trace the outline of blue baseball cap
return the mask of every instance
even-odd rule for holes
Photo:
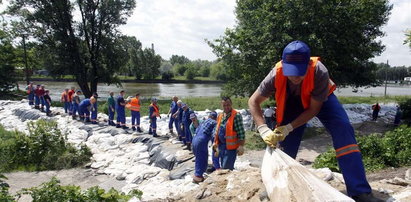
[[[283,51],[282,57],[282,61],[283,71],[284,76],[304,76],[306,73],[307,69],[310,59],[310,49],[307,44],[301,41],[295,40],[297,41],[293,41],[287,45]]]
[[[217,118],[217,113],[213,111],[213,112],[210,113],[209,116],[215,118]]]

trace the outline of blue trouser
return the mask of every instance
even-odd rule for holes
[[[69,104],[69,114],[72,115],[73,110],[73,106],[72,102],[67,103]]]
[[[193,148],[193,152],[195,156],[195,170],[194,175],[200,177],[202,177],[204,172],[206,171],[208,163],[208,143],[210,139],[207,135],[203,133],[195,135],[192,141]]]
[[[119,108],[121,107],[117,108],[117,124],[125,124],[126,121],[125,116],[125,109],[123,108]]]
[[[168,129],[172,130],[173,128],[173,123],[176,123],[178,121],[172,116],[170,116],[170,120],[168,122]]]
[[[186,143],[191,143],[192,141],[192,135],[190,130],[189,127],[190,124],[187,122],[183,121],[184,128],[185,140]]]
[[[177,119],[174,120],[174,121],[177,133],[179,137],[180,139],[182,135],[180,124],[180,121]]]
[[[48,102],[47,101],[45,102],[46,112],[47,114],[50,113],[50,106]]]
[[[220,168],[233,170],[234,169],[234,165],[237,155],[237,150],[227,150],[225,135],[226,130],[225,126],[220,126],[218,137],[215,138],[219,138],[219,143],[218,147],[219,151],[219,155],[218,160],[221,166],[222,167]]]
[[[140,113],[139,111],[135,111],[131,110],[131,122],[133,127],[138,126],[139,128],[140,122]]]
[[[268,128],[273,129],[274,129],[272,117],[265,117],[265,121],[266,123]]]
[[[34,105],[34,93],[29,93],[31,94],[28,94],[29,105]]]
[[[347,146],[356,145],[357,143],[354,135],[354,131],[350,123],[347,115],[345,111],[334,94],[330,94],[326,102],[324,102],[320,111],[317,116],[330,134],[331,134],[334,148],[337,150],[341,149]],[[347,189],[348,196],[353,196],[365,193],[370,193],[371,189],[367,181],[363,164],[362,157],[360,152],[348,152],[341,155],[337,158],[339,166],[344,178]],[[295,129],[286,137],[284,141],[280,143],[286,153],[293,158],[297,158],[296,157],[305,127],[305,124]],[[286,125],[295,119],[300,114],[293,114],[294,117],[287,119],[284,118],[282,125]],[[286,114],[292,114],[292,110],[285,113]]]
[[[93,107],[93,109],[91,115],[91,119],[92,121],[96,121],[97,119],[98,108],[97,107],[97,102],[96,102]]]
[[[45,102],[44,96],[40,96],[39,99],[40,97],[40,104],[43,106],[45,106],[46,100]]]
[[[73,105],[72,110],[72,115],[75,116],[77,112],[79,109],[78,110],[79,106],[78,103],[72,103],[72,107]]]
[[[80,117],[84,117],[88,118],[90,115],[90,113],[87,107],[84,107],[80,106],[79,109],[79,113]]]
[[[153,132],[153,134],[156,134],[156,130],[157,126],[156,121],[156,117],[152,118],[150,118],[150,127],[149,132]]]
[[[110,107],[109,105],[108,110],[109,120],[112,121],[114,120],[115,110],[115,108],[113,107]],[[113,110],[111,109],[113,108]]]
[[[35,98],[35,106],[39,106],[40,102],[40,97],[38,96],[33,97]]]
[[[64,102],[64,110],[66,114],[69,109],[69,105],[70,107],[69,102]]]

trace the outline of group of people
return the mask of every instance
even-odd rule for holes
[[[34,83],[30,82],[26,88],[26,91],[28,95],[29,104],[30,106],[34,106],[34,108],[46,113],[48,117],[49,115],[50,117],[51,110],[50,112],[51,100],[49,93],[49,89],[45,89],[45,86],[40,84],[34,85]]]
[[[212,144],[212,157],[213,167],[211,171],[219,169],[228,169],[233,170],[237,155],[241,155],[244,153],[245,133],[242,116],[236,110],[232,108],[232,103],[231,99],[227,97],[223,97],[221,101],[223,112],[218,114],[214,111],[210,112],[206,118],[198,119],[196,114],[190,109],[188,105],[184,103],[175,96],[174,95],[167,116],[170,117],[169,122],[169,127],[170,133],[173,133],[173,124],[175,128],[179,139],[186,147],[189,150],[193,149],[193,153],[195,156],[195,170],[193,180],[196,183],[204,181],[204,172],[206,172],[208,164],[208,147],[210,140]]]
[[[330,78],[327,69],[318,57],[312,57],[309,46],[301,41],[293,41],[284,48],[281,61],[276,64],[249,99],[248,105],[260,135],[264,142],[270,147],[275,148],[279,147],[292,158],[296,158],[304,130],[308,121],[316,116],[323,124],[332,137],[333,145],[335,149],[337,161],[345,181],[348,195],[356,201],[382,201],[372,195],[371,188],[366,177],[360,149],[357,144],[353,128],[344,109],[333,92],[336,88],[335,84]],[[192,146],[195,157],[195,171],[193,179],[196,183],[204,180],[203,176],[208,164],[208,142],[212,141],[212,157],[214,169],[234,169],[234,163],[237,156],[244,153],[245,134],[242,117],[237,111],[232,108],[232,100],[227,97],[222,98],[221,103],[224,112],[218,114],[212,111],[206,119],[200,121],[187,105],[174,96],[167,116],[170,116],[169,129],[173,133],[173,123],[179,138],[189,150]],[[141,104],[137,94],[134,100],[124,101],[124,91],[121,91],[115,103],[112,92],[110,93],[109,104],[109,124],[127,129],[124,109],[127,105],[132,111],[132,127],[140,131],[139,112]],[[276,101],[276,127],[268,126],[260,105],[272,95]],[[153,98],[150,105],[150,133],[156,136],[156,118],[160,116],[159,108],[157,104],[157,99]],[[89,99],[85,105],[91,105],[96,103],[97,96]],[[35,92],[36,104],[45,103]],[[86,99],[79,103],[80,118],[83,111],[82,104]],[[113,123],[114,112],[117,112],[117,124]],[[37,89],[29,88],[29,93]]]

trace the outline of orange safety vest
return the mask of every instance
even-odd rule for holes
[[[233,109],[232,108],[231,114],[226,123],[226,132],[225,130],[226,146],[227,150],[236,150],[239,146],[237,133],[234,130],[234,119],[237,113],[237,111]],[[218,145],[219,143],[219,137],[218,135],[219,131],[223,116],[223,113],[220,113],[217,119],[217,128],[215,138],[215,144]]]
[[[132,98],[129,104],[131,105],[128,107],[128,108],[133,111],[140,111],[140,106],[139,99],[137,98]]]
[[[156,105],[150,104],[150,107],[151,105],[154,109],[154,113],[156,117],[159,117],[160,115],[159,111],[159,107]]]
[[[282,60],[275,65],[276,72],[274,84],[274,88],[276,89],[275,96],[277,109],[276,110],[277,121],[277,125],[280,125],[283,120],[286,102],[287,92],[286,94],[287,84],[287,77],[283,75]],[[315,69],[317,62],[321,59],[318,57],[311,57],[310,60],[309,66],[307,70],[306,76],[302,82],[301,89],[301,94],[300,92],[302,104],[304,109],[307,109],[310,105],[311,97],[311,93],[314,88],[315,73]],[[330,78],[329,83],[329,91],[328,96],[337,88],[335,84]]]

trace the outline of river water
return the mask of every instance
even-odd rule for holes
[[[133,95],[140,92],[141,96],[147,98],[155,96],[155,97],[168,98],[175,95],[182,98],[187,97],[197,97],[220,96],[223,84],[183,84],[179,83],[175,84],[153,83],[124,83],[122,87],[112,85],[98,84],[98,95],[103,98],[107,97],[110,91],[114,91],[116,95],[123,88],[126,92],[126,96]],[[363,88],[359,88],[357,92],[353,92],[353,88],[339,88],[334,92],[338,96],[384,96],[384,86],[376,86],[378,87]],[[52,99],[57,101],[65,88],[69,88],[73,86],[77,88],[79,86],[74,82],[48,82],[43,81],[42,83],[50,90]],[[387,95],[393,96],[400,95],[411,95],[411,86],[409,85],[400,86],[391,84],[387,88]],[[26,84],[23,82],[18,83],[22,88]]]

